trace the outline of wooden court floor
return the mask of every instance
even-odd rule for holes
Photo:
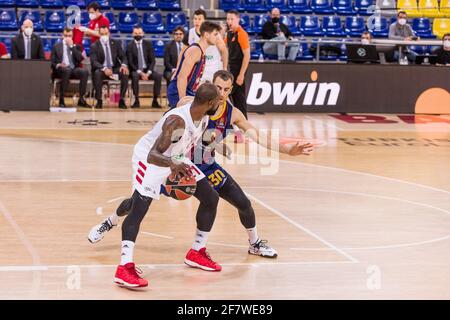
[[[318,147],[310,157],[292,157],[269,154],[250,143],[229,144],[234,150],[232,161],[218,159],[242,186],[254,205],[260,235],[279,251],[279,258],[272,260],[248,255],[246,234],[233,207],[222,200],[209,241],[208,249],[213,258],[223,265],[222,273],[210,273],[189,268],[182,263],[194,236],[197,201],[193,199],[181,202],[166,198],[154,202],[141,227],[135,257],[150,284],[147,289],[131,291],[115,286],[112,281],[120,253],[120,227],[111,231],[102,242],[92,246],[87,240],[88,230],[113,211],[122,198],[130,195],[131,159],[133,145],[162,115],[158,112],[127,112],[107,111],[66,114],[12,112],[0,114],[0,299],[359,299],[450,299],[450,116],[416,117],[413,121],[393,115],[383,115],[390,123],[349,123],[348,118],[324,114],[251,114],[250,118],[259,128],[278,129],[282,142],[311,141]]]

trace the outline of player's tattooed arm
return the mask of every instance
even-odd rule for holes
[[[311,143],[301,144],[298,142],[292,145],[292,144],[287,145],[279,143],[279,137],[273,137],[271,130],[258,130],[253,124],[248,121],[240,110],[234,107],[233,106],[232,118],[231,122],[244,132],[246,136],[247,136],[260,145],[270,150],[286,154],[293,156],[302,155],[309,155],[313,150],[314,146]]]
[[[184,176],[189,176],[191,175],[189,166],[184,163],[176,162],[170,157],[165,156],[163,152],[167,151],[171,144],[178,142],[181,138],[184,132],[185,126],[184,120],[180,117],[176,115],[170,115],[165,121],[162,127],[162,132],[155,142],[147,157],[147,162],[161,167],[169,167],[175,175],[180,174]]]

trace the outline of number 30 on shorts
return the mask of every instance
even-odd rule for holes
[[[225,175],[221,170],[217,169],[212,174],[208,175],[208,176],[209,181],[214,185],[212,186],[216,186],[218,185],[222,182]]]

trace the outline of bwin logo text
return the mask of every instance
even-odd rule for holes
[[[316,71],[311,72],[311,83],[303,82],[296,83],[292,82],[287,82],[283,84],[282,82],[275,82],[271,84],[270,82],[262,81],[263,73],[254,73],[252,79],[248,93],[247,102],[250,105],[261,105],[267,102],[271,95],[273,89],[273,105],[282,105],[286,99],[286,105],[296,105],[301,96],[305,92],[302,105],[306,106],[313,105],[319,106],[328,105],[336,105],[340,91],[340,84],[335,82],[327,83],[317,83],[318,75]]]

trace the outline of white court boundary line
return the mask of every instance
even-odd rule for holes
[[[357,247],[345,247],[341,249],[348,250],[376,250],[393,249],[418,246],[434,243],[450,239],[450,235],[447,235],[442,237],[429,240],[427,240],[419,242],[414,242],[402,244],[393,245],[379,246]],[[290,248],[291,250],[298,251],[325,251],[330,250],[332,249],[326,248]]]
[[[15,232],[18,237],[20,241],[31,256],[33,265],[39,265],[40,263],[40,257],[37,250],[34,247],[18,224],[17,224],[12,215],[9,211],[4,205],[2,201],[0,201],[0,211],[11,226]]]
[[[382,199],[390,200],[408,203],[414,205],[425,207],[434,210],[442,212],[445,214],[450,215],[450,211],[424,203],[409,200],[386,196],[355,192],[351,192],[335,190],[318,189],[310,188],[282,187],[271,187],[271,190],[303,191],[323,192],[328,193],[347,194],[351,195],[368,197]],[[341,249],[346,250],[367,250],[388,249],[415,246],[439,242],[450,238],[450,234],[437,238],[416,242],[400,244],[389,245],[379,246],[357,247],[341,247]],[[332,250],[329,248],[290,248],[291,250],[306,251],[323,251]],[[245,188],[252,189],[267,189],[266,187],[256,186],[245,186]]]
[[[355,263],[359,263],[359,261],[355,258],[341,249],[335,246],[315,233],[310,230],[302,225],[296,222],[282,213],[278,210],[274,208],[252,195],[247,192],[244,192],[247,196],[259,204],[272,212],[278,216],[292,225],[299,229],[318,240],[327,246],[333,249],[337,252],[344,256],[352,262]]]
[[[332,167],[321,165],[294,161],[282,159],[277,159],[278,161],[298,165],[308,166],[344,172],[348,173],[355,174],[363,175],[375,178],[393,181],[400,183],[408,184],[414,186],[450,194],[450,191],[422,184],[384,176],[353,170],[336,167]],[[0,139],[8,138],[8,139],[37,141],[42,142],[42,141],[65,142],[73,143],[92,144],[117,145],[130,147],[134,146],[131,144],[125,144],[113,142],[82,141],[72,140],[68,139],[32,138],[25,137],[21,138],[17,137],[6,137],[0,136]],[[22,180],[0,180],[0,182],[40,182],[43,180]],[[86,181],[107,181],[113,182],[130,181],[130,179],[124,180],[72,180],[81,182]],[[274,160],[273,158],[263,157],[256,157],[252,156],[244,155],[245,157],[250,158],[257,158],[267,160]],[[46,180],[52,182],[58,182],[73,181],[69,179],[65,179],[61,180]]]
[[[52,269],[65,269],[71,267],[88,268],[86,269],[97,268],[117,268],[117,265],[110,265],[106,264],[102,265],[91,265],[72,264],[70,265],[40,265],[36,266],[34,265],[0,266],[0,272],[15,272],[42,271],[48,271]],[[274,267],[272,266],[301,265],[323,265],[346,264],[356,264],[352,261],[346,260],[344,261],[315,261],[293,262],[279,262],[247,263],[221,263],[222,266],[237,267],[241,267],[248,266],[252,267],[269,266]],[[146,268],[150,269],[163,268],[174,267],[172,268],[184,267],[188,268],[187,264],[179,263],[175,263],[171,264],[137,264],[141,268]]]
[[[162,235],[154,233],[142,231],[139,233],[143,233],[142,234],[151,236],[156,237],[167,239],[174,239],[174,237],[170,236]]]

